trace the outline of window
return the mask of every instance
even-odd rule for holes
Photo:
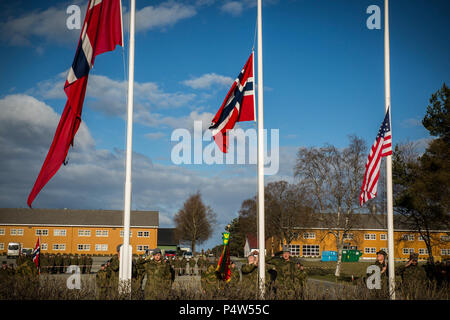
[[[419,241],[424,241],[424,239],[422,235],[419,235],[418,238]]]
[[[450,241],[450,236],[448,235],[441,235],[440,237],[441,241]]]
[[[123,237],[124,235],[124,230],[121,230],[120,233],[120,237]],[[132,233],[130,230],[130,234],[129,237],[132,237]]]
[[[39,249],[44,250],[48,250],[48,244],[46,243],[42,243],[41,246],[41,248]]]
[[[353,234],[351,233],[345,233],[343,236],[343,240],[353,240]]]
[[[108,237],[108,230],[96,230],[96,236],[99,237]]]
[[[364,249],[364,253],[367,254],[376,254],[376,248],[372,247],[365,247]]]
[[[78,236],[81,237],[89,237],[91,236],[91,232],[92,231],[88,230],[79,229],[78,232]]]
[[[80,251],[90,251],[90,244],[78,244],[77,246],[77,250]]]
[[[54,229],[54,236],[66,236],[66,229]]]
[[[412,248],[403,248],[402,251],[403,254],[406,255],[411,254],[409,253],[414,253],[414,249]]]
[[[53,244],[53,250],[64,251],[66,249],[66,245],[64,244]]]
[[[300,245],[289,245],[290,254],[294,256],[300,256]]]
[[[0,228],[0,235],[5,235],[5,229],[4,228]]]
[[[376,234],[364,234],[364,239],[367,240],[376,240]]]
[[[446,255],[450,255],[450,249],[441,249],[441,255],[444,256]]]
[[[24,232],[24,230],[22,229],[10,229],[10,235],[12,235],[23,236]]]
[[[0,250],[4,250],[4,243],[0,243]]]
[[[108,249],[108,245],[106,244],[96,244],[95,247],[95,251],[107,251]]]
[[[303,245],[302,250],[302,255],[305,256],[320,256],[320,246],[318,245]]]
[[[149,246],[147,245],[137,245],[137,251],[145,251],[149,249]]]
[[[140,237],[149,237],[149,231],[138,231],[137,236]]]
[[[408,241],[414,241],[414,235],[410,234],[404,234],[402,237],[403,240]]]
[[[380,240],[387,240],[387,235],[385,234],[380,234]]]
[[[36,229],[35,235],[38,236],[48,236],[48,229]]]
[[[306,239],[315,239],[315,232],[306,232],[303,234],[303,238]]]
[[[419,248],[419,255],[427,255],[428,253],[428,252],[427,248]]]

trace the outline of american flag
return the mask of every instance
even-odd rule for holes
[[[227,131],[233,129],[236,122],[249,121],[255,120],[254,74],[254,61],[253,59],[254,53],[252,52],[244,67],[234,82],[225,99],[221,107],[213,119],[210,127],[216,143],[223,153],[227,153],[228,145]]]
[[[34,249],[32,253],[32,257],[33,261],[37,268],[39,268],[40,250],[40,239],[38,238]]]
[[[367,160],[365,167],[366,169],[364,177],[363,186],[361,187],[360,202],[361,206],[370,199],[376,197],[377,193],[377,186],[379,177],[381,158],[392,154],[392,141],[389,108],[388,108],[383,122],[380,128]]]

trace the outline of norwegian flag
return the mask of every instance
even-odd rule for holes
[[[90,0],[74,60],[66,81],[64,86],[64,90],[68,99],[59,123],[51,146],[38,177],[28,198],[27,204],[30,207],[36,196],[52,177],[54,176],[66,159],[70,145],[73,145],[75,135],[81,123],[81,116],[88,78],[89,72],[93,65],[96,56],[105,52],[114,50],[117,45],[123,46],[122,18],[121,5],[121,0]]]
[[[222,152],[226,153],[228,148],[228,142],[227,131],[233,129],[236,122],[249,121],[255,121],[255,107],[254,84],[254,53],[252,52],[244,67],[234,82],[225,99],[222,105],[213,119],[210,127],[216,143]]]
[[[364,177],[363,186],[361,187],[360,202],[361,206],[367,201],[377,196],[377,187],[379,176],[381,162],[381,158],[392,154],[392,141],[390,119],[390,113],[388,108],[383,122],[380,128],[367,160],[365,167],[366,169]]]
[[[32,253],[32,257],[33,261],[37,268],[39,268],[40,250],[40,238],[38,238],[34,249]]]

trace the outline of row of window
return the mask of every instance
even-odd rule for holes
[[[55,251],[65,251],[66,249],[66,244],[53,244],[51,248]],[[80,251],[90,251],[91,249],[91,245],[89,244],[78,244],[77,246],[77,250]],[[108,244],[95,244],[95,251],[108,251]],[[141,251],[143,252],[149,249],[149,245],[137,245],[136,247],[137,251]],[[46,243],[42,243],[41,246],[41,250],[44,251],[48,250],[48,244]],[[5,249],[5,245],[4,243],[0,243],[0,250],[4,250]]]
[[[47,229],[35,229],[35,236],[49,236],[49,230]],[[12,228],[10,231],[10,235],[20,236],[24,236],[24,229],[19,229]],[[53,229],[53,236],[66,236],[67,232],[66,229]],[[109,230],[96,230],[96,237],[109,237]],[[78,236],[83,237],[91,237],[91,230],[84,230],[80,229],[78,232]],[[137,231],[137,237],[150,237],[150,231]],[[0,235],[5,235],[5,229],[0,229]],[[121,230],[120,233],[120,237],[123,237],[125,231]],[[132,236],[132,232],[130,230],[130,237]]]
[[[304,256],[320,256],[320,246],[318,245],[312,245],[306,244],[308,245],[302,245],[302,250],[301,255]],[[300,245],[289,245],[289,247],[291,255],[296,256],[300,256]]]

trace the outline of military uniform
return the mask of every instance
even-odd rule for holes
[[[144,291],[145,299],[149,300],[150,299],[152,300],[157,298],[160,294],[164,295],[163,293],[168,291],[171,287],[171,277],[170,266],[161,259],[158,261],[154,260],[150,260],[146,262],[145,266],[145,270],[147,278]],[[158,253],[157,250],[154,255]]]
[[[52,273],[52,275],[55,271],[55,256],[54,254],[50,254],[49,258],[48,259],[48,267],[49,273]]]
[[[41,273],[47,273],[49,272],[48,267],[48,255],[44,253],[45,254],[41,254],[39,258],[40,262],[40,267]]]
[[[218,281],[215,270],[215,266],[212,264],[210,264],[207,269],[201,277],[201,285],[204,292],[211,292],[218,288]]]
[[[185,275],[186,273],[187,259],[184,257],[183,257],[180,264],[181,266],[181,275]]]
[[[193,257],[189,259],[189,271],[190,275],[194,275],[194,270],[196,263],[195,259],[193,258],[195,257]]]
[[[90,274],[91,272],[92,267],[93,263],[93,260],[92,255],[88,255],[87,258],[87,273]]]
[[[79,265],[79,261],[78,254],[76,254],[72,256],[71,259],[71,263],[69,264],[74,265],[78,266]]]
[[[81,254],[80,261],[80,270],[81,274],[85,274],[86,272],[87,260],[85,254]]]
[[[119,268],[120,264],[118,255],[116,254],[111,258],[110,263],[107,269],[109,282],[109,286],[108,286],[111,290],[115,290],[118,288],[119,278]]]
[[[107,271],[103,268],[102,268],[97,272],[96,277],[97,299],[102,300],[106,299],[107,295],[107,291],[108,275]]]
[[[269,270],[276,271],[276,276],[275,280],[272,285],[275,293],[285,294],[285,298],[289,297],[293,297],[295,293],[295,286],[297,278],[297,267],[295,262],[291,260],[285,260],[284,258],[276,257],[272,257],[267,260],[267,264],[269,265]],[[282,252],[289,252],[288,248],[284,248]]]
[[[65,255],[64,254],[63,259],[64,272],[67,272],[68,267],[71,265],[71,256],[69,255]]]
[[[60,253],[58,253],[55,258],[55,268],[56,273],[62,273],[63,271],[63,259]]]

